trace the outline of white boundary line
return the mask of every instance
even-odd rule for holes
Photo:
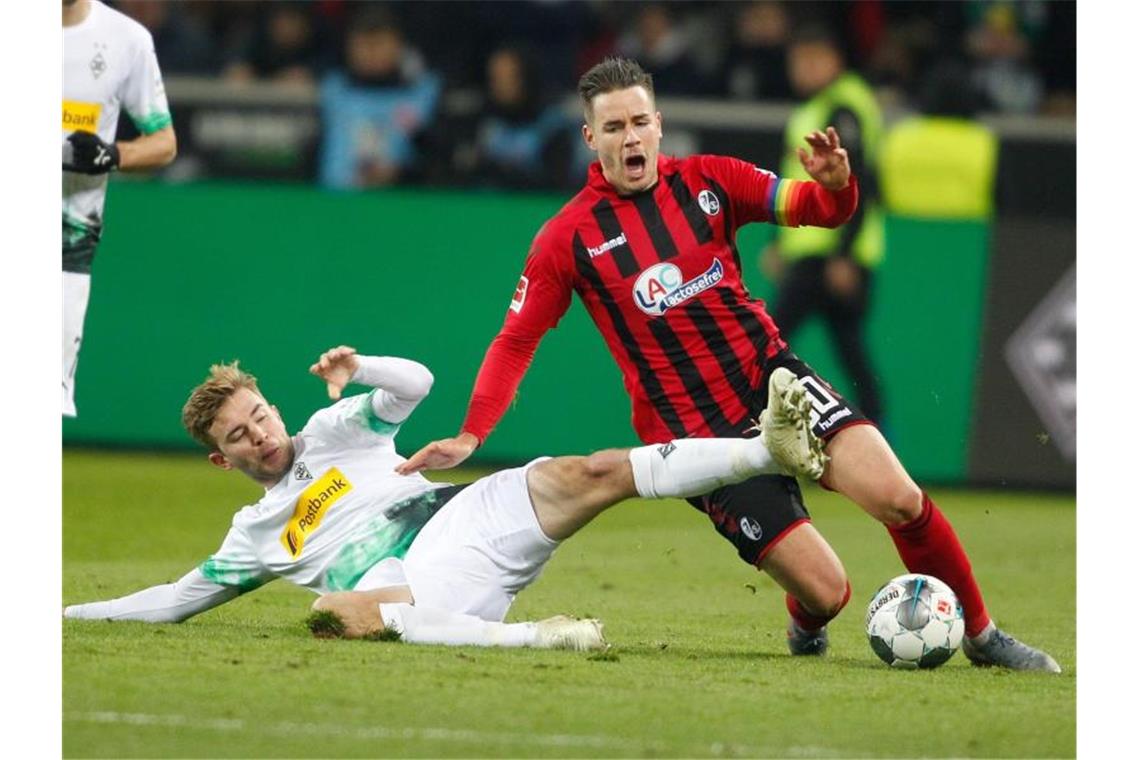
[[[239,719],[199,717],[177,714],[126,713],[110,711],[65,712],[63,721],[105,724],[120,724],[140,726],[180,727],[223,732],[242,732],[280,736],[284,734],[313,735],[327,735],[364,741],[394,739],[445,742],[489,743],[601,750],[632,754],[684,755],[689,754],[752,757],[776,756],[799,757],[859,757],[850,753],[817,746],[788,747],[774,752],[746,745],[717,742],[705,745],[694,744],[683,748],[671,747],[659,741],[638,741],[604,735],[536,734],[425,727],[392,728],[381,726],[366,727],[325,723],[285,723],[267,724]]]

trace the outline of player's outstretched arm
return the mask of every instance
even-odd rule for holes
[[[310,372],[325,381],[329,397],[334,400],[339,399],[348,383],[357,383],[379,389],[372,397],[373,408],[378,417],[389,422],[398,423],[404,421],[430,391],[435,379],[424,364],[403,358],[367,356],[359,355],[354,348],[342,345],[325,351],[310,368]]]
[[[177,623],[232,600],[243,592],[239,587],[220,585],[207,580],[196,567],[174,583],[155,586],[126,596],[110,600],[71,605],[64,608],[64,618],[79,619],[132,620],[155,623]]]

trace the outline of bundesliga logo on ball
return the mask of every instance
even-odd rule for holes
[[[948,660],[960,646],[964,631],[964,625],[961,606],[954,592],[940,580],[929,575],[911,574],[892,579],[876,593],[869,604],[866,619],[866,632],[872,649],[886,664],[900,668],[934,668]]]

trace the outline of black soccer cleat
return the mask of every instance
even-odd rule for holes
[[[793,619],[789,619],[787,630],[787,641],[790,653],[794,656],[821,656],[825,654],[828,648],[828,635],[826,626],[813,630],[807,630],[800,627]]]

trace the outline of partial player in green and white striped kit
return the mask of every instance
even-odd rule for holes
[[[64,81],[62,119],[63,155],[62,257],[64,308],[63,354],[63,414],[76,416],[74,396],[75,375],[89,293],[92,262],[102,232],[104,203],[109,172],[154,169],[170,163],[176,154],[176,139],[151,35],[141,24],[95,0],[63,0]],[[141,135],[135,140],[115,142],[121,108],[129,116]]]
[[[344,346],[326,351],[309,370],[327,381],[330,397],[337,399],[349,381],[373,386],[373,392],[346,398],[314,414],[298,435],[290,437],[276,409],[258,391],[255,379],[234,365],[215,365],[208,380],[193,391],[183,410],[183,423],[191,435],[210,449],[209,460],[221,469],[238,469],[266,487],[264,497],[238,511],[219,550],[175,583],[156,586],[118,599],[67,606],[67,618],[179,622],[281,577],[323,595],[314,606],[341,616],[347,636],[363,636],[392,628],[410,642],[585,649],[605,646],[599,621],[558,617],[535,623],[502,623],[516,594],[536,579],[558,545],[608,506],[631,496],[662,497],[698,494],[763,473],[792,472],[818,477],[823,468],[818,440],[810,433],[810,401],[797,380],[775,392],[762,435],[749,439],[691,439],[626,450],[603,451],[586,457],[541,458],[461,486],[447,486],[395,471],[405,460],[395,449],[396,433],[434,382],[427,367],[407,359],[361,356]]]

